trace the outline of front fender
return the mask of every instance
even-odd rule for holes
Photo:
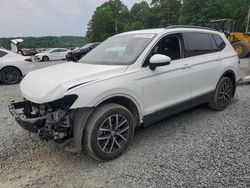
[[[125,97],[133,101],[137,108],[139,113],[140,117],[142,117],[143,112],[141,107],[143,106],[143,102],[142,97],[138,96],[140,95],[131,90],[120,88],[115,88],[117,89],[112,89],[104,91],[105,92],[95,93],[94,96],[92,91],[91,94],[93,95],[82,95],[77,92],[74,93],[77,95],[78,95],[78,99],[75,102],[71,107],[71,109],[74,109],[86,107],[95,107],[102,103],[104,101],[113,97]],[[87,87],[86,90],[88,90]]]
[[[81,108],[83,109],[79,109],[75,110],[74,114],[73,129],[73,137],[61,144],[60,147],[67,151],[75,153],[80,153],[82,150],[82,145],[83,135],[84,129],[87,123],[87,121],[89,117],[94,110],[96,108]]]

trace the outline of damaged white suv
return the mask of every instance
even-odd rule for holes
[[[14,118],[24,129],[38,134],[41,139],[53,140],[61,145],[64,149],[74,152],[79,152],[84,148],[87,153],[95,159],[104,160],[111,160],[119,157],[130,144],[133,138],[135,128],[148,125],[181,111],[200,104],[207,103],[213,110],[222,110],[226,108],[234,95],[239,75],[239,58],[229,42],[223,34],[209,29],[196,27],[173,26],[169,28],[134,31],[120,34],[109,38],[84,57],[77,63],[67,63],[31,72],[22,81],[20,86],[24,101],[20,102],[11,102],[9,109]]]

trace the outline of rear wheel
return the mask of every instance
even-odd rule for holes
[[[104,104],[98,108],[90,118],[88,122],[84,131],[84,146],[85,150],[89,155],[95,159],[100,160],[112,160],[120,156],[126,149],[132,141],[134,134],[134,119],[132,115],[129,110],[122,106],[117,104]]]
[[[17,68],[13,67],[6,67],[5,69],[4,67],[0,73],[0,79],[3,84],[5,84],[9,85],[19,83],[21,79],[22,74],[21,73]]]
[[[232,44],[232,45],[239,56],[241,58],[243,58],[247,56],[248,52],[248,46],[245,42],[241,41],[238,41]]]
[[[232,82],[230,78],[226,77],[222,77],[219,82],[216,88],[213,100],[212,102],[208,104],[211,109],[219,111],[223,110],[227,107],[230,102],[234,92],[234,87]]]

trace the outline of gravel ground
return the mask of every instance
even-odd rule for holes
[[[224,112],[215,112],[208,110],[204,105],[185,112],[146,128],[141,129],[136,132],[133,144],[121,157],[113,161],[105,163],[99,163],[93,160],[83,153],[81,154],[72,154],[61,150],[52,142],[43,142],[34,137],[32,142],[27,132],[21,129],[13,120],[7,110],[7,106],[9,101],[20,97],[18,86],[0,86],[0,115],[1,113],[0,122],[0,187],[143,187],[147,186],[152,187],[176,187],[185,186],[204,187],[208,186],[217,187],[245,187],[250,186],[250,121],[249,117],[250,95],[250,86],[238,86],[237,95],[230,106]]]
[[[240,68],[240,72],[242,77],[244,78],[246,76],[250,76],[250,58],[244,58],[246,59],[241,59]]]
[[[88,157],[85,153],[79,154],[72,154],[59,149],[53,142],[44,142],[39,140],[34,136],[30,138],[28,133],[17,125],[11,117],[7,110],[7,106],[10,101],[21,97],[18,87],[18,85],[10,86],[0,86],[0,187],[110,187],[223,187],[250,187],[250,85],[240,86],[238,87],[236,96],[231,105],[225,110],[221,112],[217,112],[211,111],[204,106],[200,106],[172,117],[146,128],[141,129],[136,132],[133,144],[121,157],[111,162],[101,163],[95,161]]]

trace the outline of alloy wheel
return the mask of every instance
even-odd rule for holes
[[[98,147],[100,148],[102,152],[107,153],[113,153],[117,151],[123,147],[127,141],[129,133],[129,126],[128,121],[124,116],[117,114],[109,116],[107,119],[106,118],[103,122],[100,127],[98,131],[97,138]]]
[[[221,87],[219,91],[218,101],[221,106],[224,106],[228,104],[231,98],[232,94],[232,89],[230,83],[226,82],[224,82]]]
[[[18,70],[14,68],[8,67],[10,68],[5,68],[2,72],[2,81],[5,83],[9,84],[13,84],[18,83],[18,82],[20,79],[20,74]]]

